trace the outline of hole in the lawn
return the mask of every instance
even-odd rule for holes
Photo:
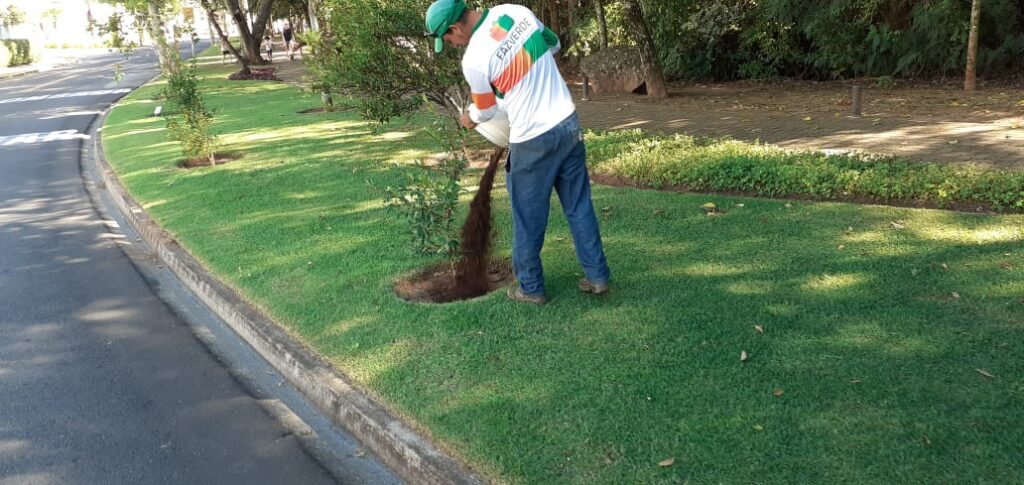
[[[209,157],[203,156],[186,160],[178,163],[178,167],[189,169],[193,168],[210,167],[211,165]],[[215,164],[219,165],[243,158],[244,154],[240,152],[219,152],[214,155]]]
[[[355,110],[357,108],[351,105],[337,104],[329,107],[324,105],[309,108],[297,111],[296,113],[301,114],[333,113],[341,113]]]
[[[484,293],[467,295],[463,289],[458,287],[455,275],[455,262],[451,261],[439,263],[413,272],[396,281],[394,288],[397,295],[407,301],[426,303],[446,303],[461,300],[470,299],[485,295],[508,285],[515,279],[510,262],[506,260],[495,261],[491,260],[488,264],[487,274],[489,282],[489,288]]]
[[[329,109],[323,106],[318,107],[310,108],[298,111],[297,113],[302,114],[322,113],[327,112],[340,111],[337,109]]]

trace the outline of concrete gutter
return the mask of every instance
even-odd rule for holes
[[[276,323],[245,301],[232,289],[217,279],[155,222],[129,194],[105,159],[100,139],[102,126],[111,108],[98,117],[91,130],[94,170],[111,196],[119,210],[159,260],[179,278],[183,286],[187,288],[287,379],[332,421],[353,436],[404,480],[413,484],[445,485],[484,484],[483,480],[393,415],[381,405],[375,402],[346,376],[289,335]]]

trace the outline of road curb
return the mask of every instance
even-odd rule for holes
[[[152,219],[127,191],[105,159],[100,140],[103,124],[114,104],[98,117],[90,129],[94,169],[123,216],[164,265],[172,271],[187,288],[287,379],[333,422],[353,436],[405,481],[414,484],[434,485],[449,484],[457,485],[484,484],[481,479],[373,400],[346,376],[285,332],[279,325],[242,299],[235,291],[217,279]]]

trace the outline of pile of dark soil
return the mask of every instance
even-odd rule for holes
[[[241,71],[232,74],[227,78],[230,80],[255,80],[278,81],[283,81],[274,74],[274,68],[269,68],[261,69],[251,68],[249,74],[245,74]]]
[[[490,260],[492,233],[491,200],[490,196],[497,168],[507,149],[497,147],[491,156],[461,232],[461,256],[455,263],[443,263],[423,270],[397,282],[395,286],[396,293],[406,300],[426,302],[448,302],[473,298],[486,294],[509,283],[513,273],[509,264]]]

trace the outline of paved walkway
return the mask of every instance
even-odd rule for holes
[[[915,160],[949,163],[973,163],[987,167],[1024,169],[1024,85],[983,87],[976,94],[968,95],[954,85],[886,89],[867,87],[863,90],[863,118],[848,118],[851,89],[847,83],[811,83],[787,82],[774,84],[730,83],[705,85],[673,86],[668,100],[650,100],[641,96],[596,95],[589,101],[580,101],[581,86],[573,86],[582,123],[587,127],[598,129],[641,128],[645,130],[761,141],[795,149],[847,151],[899,155]]]
[[[571,85],[583,126],[596,129],[619,129],[638,128],[653,132],[682,133],[772,143],[786,148],[899,155],[913,160],[963,164],[971,163],[991,168],[1024,169],[1024,84],[981,87],[977,93],[968,95],[955,83],[882,89],[866,84],[863,90],[863,117],[849,118],[851,82],[812,83],[787,81],[775,83],[672,84],[668,100],[654,100],[638,95],[594,95],[590,101],[581,101],[582,88],[579,84]],[[279,76],[288,82],[303,83],[304,65],[297,60],[274,63]]]

